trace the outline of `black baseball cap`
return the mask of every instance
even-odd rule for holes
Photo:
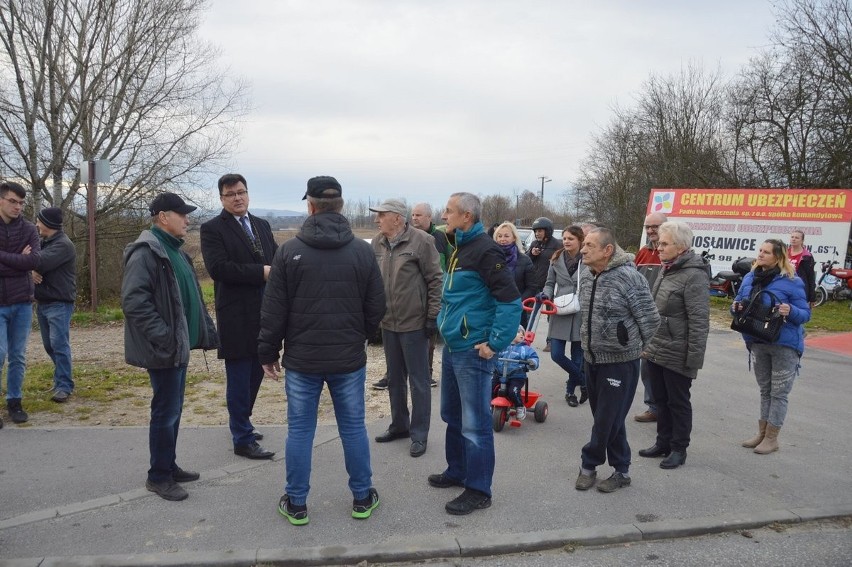
[[[150,215],[154,216],[161,212],[173,211],[181,214],[188,214],[196,210],[197,207],[186,204],[184,200],[177,194],[167,192],[159,195],[153,200],[149,207]]]
[[[309,196],[316,198],[333,198],[342,196],[342,188],[338,181],[333,177],[327,176],[319,176],[308,179],[306,192],[303,201]]]

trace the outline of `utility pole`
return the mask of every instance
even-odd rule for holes
[[[539,178],[541,181],[541,211],[542,217],[545,213],[544,190],[544,184],[551,181],[550,177],[544,176],[540,176]]]

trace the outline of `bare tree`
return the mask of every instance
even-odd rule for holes
[[[235,120],[246,110],[245,86],[216,65],[217,51],[196,38],[200,15],[209,0],[8,0],[0,4],[0,71],[6,80],[0,82],[0,162],[11,175],[30,181],[38,210],[41,200],[67,209],[81,190],[78,167],[84,159],[110,159],[113,177],[98,196],[97,208],[99,216],[125,210],[146,202],[151,191],[167,188],[178,190],[194,184],[211,169],[217,169],[230,152],[237,133]]]
[[[749,158],[744,164],[755,173],[759,184],[765,186],[820,187],[846,187],[852,185],[852,8],[846,0],[793,0],[779,4],[778,25],[773,35],[774,46],[751,61],[731,90],[732,109],[730,122],[736,134],[739,156]]]
[[[508,197],[498,194],[494,194],[483,197],[482,202],[482,214],[483,222],[490,226],[494,223],[500,223],[505,221],[514,219],[514,205]]]

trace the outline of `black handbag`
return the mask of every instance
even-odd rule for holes
[[[742,302],[742,309],[734,314],[730,329],[748,335],[761,342],[768,343],[773,343],[778,340],[785,318],[778,311],[781,302],[776,295],[767,290],[760,290],[747,301]],[[760,297],[765,294],[770,300],[769,304],[764,303]]]

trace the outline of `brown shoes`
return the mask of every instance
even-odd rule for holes
[[[649,422],[657,422],[657,415],[649,410],[646,410],[645,412],[635,415],[634,418],[635,421],[644,423]]]

